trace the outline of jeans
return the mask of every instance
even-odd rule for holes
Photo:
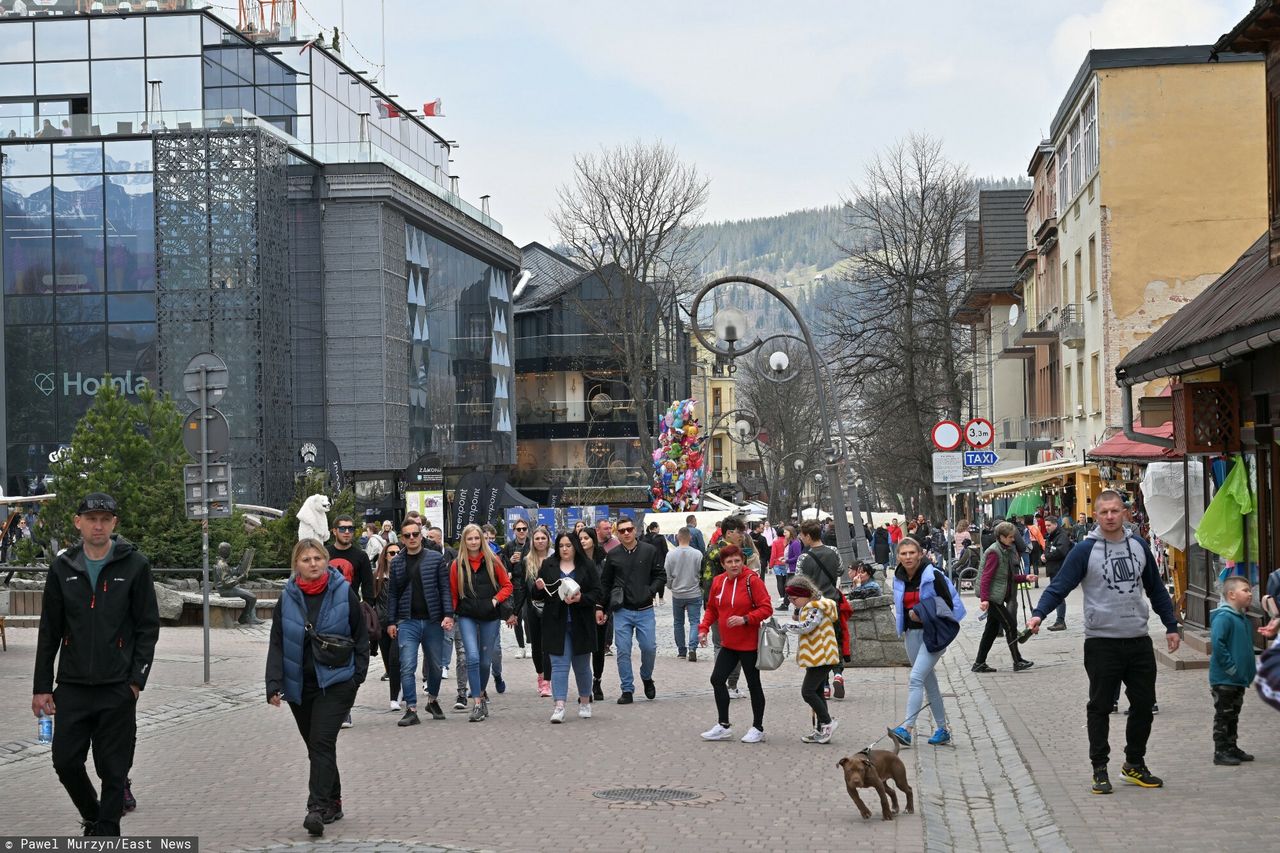
[[[763,716],[765,708],[765,697],[761,683],[759,671],[756,667],[757,654],[756,650],[748,651],[738,651],[722,647],[717,654],[710,679],[713,689],[720,726],[730,727],[729,711],[730,703],[728,681],[731,672],[738,671],[745,675],[750,693],[754,727],[763,732]]]
[[[342,794],[340,776],[337,764],[336,745],[340,726],[353,706],[358,689],[353,679],[324,689],[304,686],[301,704],[288,703],[307,748],[309,761],[309,793],[307,803],[308,811],[320,810],[326,806],[340,803]]]
[[[652,679],[656,656],[656,621],[653,606],[643,610],[618,609],[615,613],[615,641],[617,662],[622,692],[634,692],[634,680],[631,656],[633,633],[640,647],[641,657],[640,675],[643,682]]]
[[[445,644],[443,627],[437,622],[424,619],[406,619],[399,622],[397,632],[397,650],[399,658],[402,696],[408,708],[416,708],[416,674],[419,645],[423,649],[425,661],[424,665],[427,684],[428,700],[438,698],[441,685],[442,667],[441,661]]]
[[[817,724],[823,726],[831,722],[827,701],[823,694],[832,666],[827,665],[806,668],[801,690],[802,699],[810,706],[815,715]]]
[[[471,698],[478,700],[487,688],[493,662],[494,648],[499,640],[499,632],[502,622],[496,619],[480,621],[467,617],[460,617],[457,623],[465,652],[468,681]]]
[[[119,817],[123,810],[125,782],[133,763],[136,738],[136,700],[129,685],[122,683],[94,686],[61,683],[54,691],[54,700],[58,710],[51,753],[55,772],[84,820],[97,821],[99,834],[119,836]],[[91,748],[95,769],[102,782],[100,801],[84,764]]]
[[[930,653],[924,645],[923,629],[910,628],[904,632],[905,647],[912,666],[909,678],[909,690],[905,726],[914,727],[918,716],[923,707],[923,697],[927,694],[932,715],[938,727],[946,727],[946,717],[941,693],[934,670],[944,651]]]
[[[1125,760],[1132,765],[1143,765],[1153,717],[1152,708],[1155,703],[1156,666],[1154,651],[1150,638],[1146,635],[1133,638],[1115,638],[1087,637],[1084,644],[1084,665],[1089,678],[1089,698],[1087,706],[1087,725],[1090,757],[1093,767],[1106,767],[1109,757],[1109,721],[1115,695],[1121,684],[1125,686],[1129,704],[1126,728]]]
[[[674,637],[679,653],[684,656],[690,650],[697,649],[698,629],[701,613],[702,602],[700,597],[687,599],[673,599]],[[688,619],[687,635],[685,628],[686,614]]]
[[[1023,660],[1017,644],[1018,633],[1016,618],[1011,611],[1012,605],[1007,605],[992,601],[988,606],[987,618],[977,653],[977,664],[985,663],[998,631],[1003,627],[1012,659],[1015,663]]]
[[[579,697],[590,702],[592,691],[591,653],[574,654],[572,640],[567,629],[564,641],[564,654],[550,656],[551,664],[551,682],[553,699],[557,702],[565,702],[568,694],[569,671],[572,666]]]

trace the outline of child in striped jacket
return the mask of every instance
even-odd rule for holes
[[[798,612],[798,620],[781,626],[787,631],[798,635],[796,661],[805,671],[801,692],[802,697],[814,712],[815,730],[801,738],[806,743],[828,744],[838,723],[831,718],[823,692],[823,688],[833,667],[841,662],[835,627],[838,611],[837,604],[824,596],[815,583],[803,574],[788,577],[785,593]]]

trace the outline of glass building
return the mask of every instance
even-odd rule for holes
[[[514,465],[510,287],[521,257],[493,219],[448,188],[449,143],[317,42],[251,40],[208,12],[79,13],[85,3],[61,2],[26,13],[11,0],[0,0],[0,305],[4,386],[0,424],[4,486],[10,495],[43,491],[51,454],[64,445],[107,374],[129,395],[148,385],[173,393],[184,408],[180,373],[192,354],[210,349],[227,359],[233,384],[219,405],[231,425],[236,490],[240,501],[283,504],[312,444],[332,448],[371,509],[392,507],[403,488],[399,473],[424,454],[435,454],[447,472]]]

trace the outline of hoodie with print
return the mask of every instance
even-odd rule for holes
[[[1131,638],[1148,635],[1149,610],[1153,607],[1168,633],[1177,633],[1178,624],[1171,599],[1159,575],[1153,555],[1144,541],[1135,535],[1126,533],[1122,542],[1111,542],[1104,537],[1100,528],[1096,528],[1071,550],[1063,565],[1041,597],[1032,614],[1042,619],[1056,608],[1076,586],[1081,586],[1084,594],[1083,616],[1086,637]]]
[[[750,569],[745,568],[734,578],[723,572],[713,579],[699,629],[699,633],[708,633],[713,623],[719,626],[722,647],[736,651],[753,651],[757,649],[759,624],[773,616],[773,604],[769,591],[762,579]],[[729,626],[726,621],[733,616],[746,617],[746,624]]]

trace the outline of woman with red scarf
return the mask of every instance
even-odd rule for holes
[[[365,679],[369,661],[368,629],[358,596],[340,572],[329,567],[327,550],[319,540],[303,539],[294,547],[291,560],[294,573],[282,591],[274,610],[266,668],[267,701],[278,708],[286,700],[307,748],[310,761],[309,790],[304,828],[313,836],[323,835],[325,825],[343,817],[341,783],[335,754],[338,731],[352,708],[359,686]],[[328,648],[317,649],[316,638],[322,638]]]
[[[458,629],[463,640],[472,706],[468,721],[479,722],[488,718],[487,684],[492,670],[494,650],[498,643],[501,622],[505,619],[510,626],[515,624],[514,610],[505,612],[502,603],[509,600],[513,593],[513,585],[501,561],[487,544],[481,527],[471,523],[462,530],[463,548],[451,567],[450,581]]]

